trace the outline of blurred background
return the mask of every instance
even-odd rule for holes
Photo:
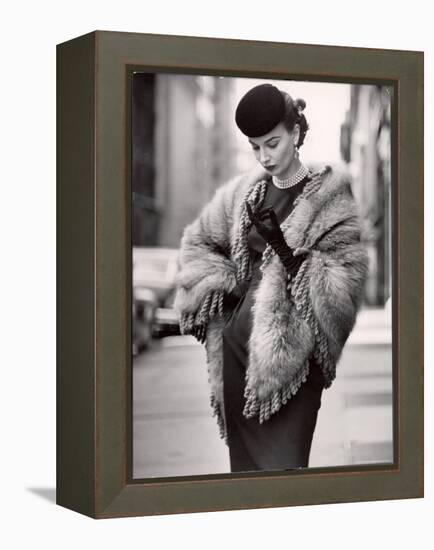
[[[228,452],[218,433],[209,404],[204,348],[191,337],[180,336],[178,321],[173,305],[177,252],[184,227],[193,220],[218,187],[236,174],[251,169],[256,162],[246,138],[237,129],[233,118],[237,102],[250,88],[265,81],[254,79],[190,75],[154,74],[139,72],[132,76],[132,168],[133,326],[132,343],[133,365],[133,478],[140,478],[229,472]],[[342,164],[352,174],[352,188],[363,222],[363,238],[369,254],[370,266],[363,307],[340,361],[336,382],[324,394],[311,454],[310,467],[393,462],[393,435],[391,323],[391,111],[392,89],[382,86],[268,80],[295,98],[301,97],[308,103],[305,112],[310,128],[299,156],[307,165]]]

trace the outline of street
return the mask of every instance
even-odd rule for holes
[[[226,446],[219,436],[216,421],[211,415],[206,368],[205,349],[192,337],[176,336],[165,338],[156,342],[151,350],[135,358],[133,369],[133,477],[141,477],[193,475],[229,472],[229,463]]]
[[[230,472],[227,447],[219,437],[216,421],[211,415],[204,348],[191,337],[177,336],[154,341],[150,350],[133,359],[133,478],[197,475]],[[387,312],[383,310],[361,311],[356,327],[346,345],[337,370],[337,377],[330,389],[324,390],[310,457],[310,467],[318,467],[389,462],[393,461],[392,428],[392,377],[391,332]]]

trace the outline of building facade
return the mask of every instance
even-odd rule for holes
[[[232,176],[234,171],[233,157],[234,125],[231,109],[233,88],[232,79],[206,76],[136,73],[134,77],[133,91],[132,130],[133,135],[132,164],[133,218],[132,238],[134,246],[161,246],[178,247],[183,228],[196,217],[199,210],[211,197],[218,186]]]
[[[370,305],[383,306],[391,295],[391,221],[391,89],[383,86],[353,85],[351,89],[351,98],[350,107],[341,130],[341,154],[348,167],[353,179],[353,192],[360,209],[363,220],[363,236],[369,253],[370,265],[369,276],[366,287],[365,302]]]

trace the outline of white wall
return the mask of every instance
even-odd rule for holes
[[[56,506],[35,494],[31,489],[53,490],[55,481],[55,44],[96,29],[324,44],[418,50],[426,50],[426,122],[427,153],[433,151],[433,65],[432,20],[427,2],[414,0],[412,4],[366,0],[362,3],[323,2],[251,1],[243,3],[224,0],[206,3],[158,1],[54,2],[49,1],[8,3],[2,10],[1,54],[2,58],[1,112],[2,128],[2,172],[1,183],[2,265],[1,308],[4,320],[1,354],[1,396],[2,526],[0,538],[3,548],[115,548],[205,548],[244,549],[293,548],[346,550],[417,547],[423,549],[432,547],[433,487],[433,338],[426,342],[426,499],[383,502],[128,519],[95,522]],[[433,215],[426,219],[426,326],[433,326],[432,259]],[[425,200],[428,209],[433,203],[433,155],[427,155]]]

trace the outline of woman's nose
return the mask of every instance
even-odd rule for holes
[[[268,154],[265,150],[261,150],[260,153],[260,162],[263,163],[267,163],[269,159],[269,155]]]

